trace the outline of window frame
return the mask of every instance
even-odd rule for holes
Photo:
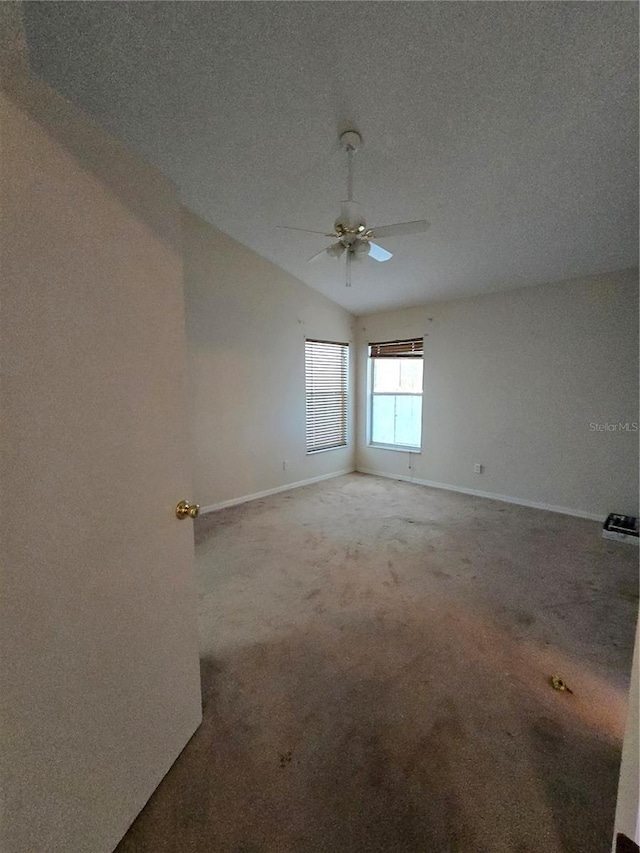
[[[305,337],[304,342],[305,411],[305,452],[307,456],[348,447],[350,426],[349,419],[349,404],[350,384],[349,380],[350,366],[350,347],[349,342],[337,341]],[[308,369],[307,348],[308,344],[320,344],[340,347],[344,353],[344,387],[331,393],[342,396],[343,400],[343,432],[340,443],[323,446],[314,446],[310,448],[308,439],[309,431],[309,401],[311,396],[308,387]]]
[[[424,413],[424,336],[395,341],[389,341],[369,342],[367,349],[367,447],[419,454],[422,452],[423,440],[422,424]],[[385,345],[402,343],[405,341],[409,342],[422,341],[421,355],[392,356],[396,359],[403,359],[409,361],[419,358],[423,362],[422,379],[422,386],[420,392],[374,392],[375,361],[385,358],[372,355],[372,348]],[[420,445],[415,445],[377,442],[373,440],[373,410],[374,398],[383,396],[419,398],[421,402],[420,409]]]

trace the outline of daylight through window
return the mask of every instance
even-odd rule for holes
[[[409,340],[374,343],[369,344],[370,410],[369,414],[370,444],[416,450],[420,450],[421,444],[423,377],[423,337]]]

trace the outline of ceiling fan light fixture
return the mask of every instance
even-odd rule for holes
[[[331,257],[339,258],[345,250],[345,246],[340,242],[338,242],[331,245],[326,249],[326,253]]]

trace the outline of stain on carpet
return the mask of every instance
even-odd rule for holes
[[[637,603],[637,556],[625,545],[601,540],[598,523],[363,475],[350,475],[202,517],[196,524],[204,717],[202,724],[117,849],[117,853],[541,853],[602,853],[610,849]],[[559,671],[575,692],[570,696],[549,689],[548,678]]]

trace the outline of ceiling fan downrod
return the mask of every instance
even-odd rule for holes
[[[340,142],[342,146],[347,152],[347,201],[353,201],[353,156],[358,150],[362,144],[362,139],[359,133],[353,130],[349,130],[344,132],[340,137]]]
[[[347,154],[347,198],[342,202],[340,215],[334,225],[335,231],[339,236],[344,247],[348,250],[355,245],[355,238],[364,235],[365,228],[359,206],[353,199],[354,170],[353,157],[362,144],[362,139],[359,133],[353,129],[343,133],[339,139],[341,145]]]

